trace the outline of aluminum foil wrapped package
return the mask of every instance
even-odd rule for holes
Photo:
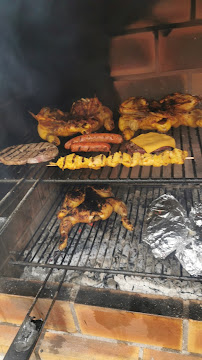
[[[181,247],[180,245],[175,254],[178,259],[183,267],[190,275],[195,276],[202,276],[202,241],[198,239],[194,238],[190,241],[190,242],[182,246]]]
[[[193,231],[193,236],[189,236],[187,244],[181,244],[177,250],[175,255],[178,259],[183,267],[187,272],[193,276],[202,276],[202,204],[196,204],[191,210],[189,214],[190,224]]]
[[[180,244],[186,243],[189,231],[189,222],[186,216],[185,210],[175,198],[174,196],[168,194],[164,194],[152,202],[149,207],[145,218],[145,222],[143,230],[143,236],[142,240],[151,246],[153,255],[157,258],[165,259],[166,257],[178,248]]]
[[[202,240],[202,204],[195,204],[195,206],[191,208],[191,210],[189,214],[189,218],[191,223],[192,228],[196,231],[198,237]]]

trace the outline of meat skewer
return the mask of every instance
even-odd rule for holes
[[[120,164],[121,164],[127,167],[133,167],[138,165],[143,166],[153,166],[155,167],[166,166],[169,164],[183,164],[188,155],[188,151],[184,151],[175,148],[171,151],[167,150],[159,154],[140,154],[139,152],[135,152],[132,156],[126,153],[119,152],[115,152],[114,154],[107,157],[103,154],[93,157],[88,158],[77,155],[73,153],[64,157],[60,157],[56,163],[50,162],[49,166],[57,166],[63,170],[66,169],[70,169],[72,170],[84,168],[89,168],[97,170],[105,166],[115,167]]]

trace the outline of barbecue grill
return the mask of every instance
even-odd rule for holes
[[[189,213],[193,204],[202,202],[202,163],[201,159],[202,147],[202,128],[181,127],[169,130],[168,134],[175,138],[177,148],[188,151],[190,158],[182,165],[172,165],[156,168],[151,166],[127,168],[122,165],[113,168],[105,167],[99,170],[84,169],[76,170],[64,170],[41,163],[36,165],[6,166],[0,163],[0,230],[1,238],[0,271],[2,278],[1,291],[6,288],[5,281],[13,282],[10,293],[23,280],[27,283],[36,279],[40,285],[34,289],[34,299],[21,326],[4,359],[28,359],[37,343],[56,300],[64,290],[64,284],[76,284],[80,286],[93,285],[100,288],[111,287],[115,290],[136,291],[134,285],[129,286],[130,280],[149,279],[154,285],[154,293],[162,295],[157,282],[162,286],[162,280],[174,290],[176,281],[181,289],[175,296],[190,299],[180,292],[185,283],[192,292],[193,299],[200,299],[198,284],[202,281],[202,277],[194,277],[185,271],[173,253],[165,260],[155,259],[148,245],[141,241],[145,215],[150,203],[162,194],[172,194]],[[67,248],[63,252],[58,252],[59,232],[59,222],[56,215],[64,199],[66,192],[78,185],[82,186],[87,184],[110,184],[115,195],[126,203],[129,218],[135,227],[132,233],[123,228],[119,216],[114,213],[109,219],[91,224],[78,224],[70,231]],[[169,36],[171,30],[193,27],[202,24],[202,20],[195,19],[196,3],[191,0],[191,18],[183,21],[134,27],[125,27],[120,37],[139,33],[154,34],[155,45],[162,36]],[[120,98],[125,97],[121,92],[121,82],[135,83],[135,72],[127,73],[116,72],[116,66],[112,64],[112,73],[116,88],[120,85]],[[44,293],[52,300],[42,319],[34,319],[33,315],[38,300],[44,297]],[[40,142],[38,135],[26,129],[26,133],[15,139],[16,143]],[[195,82],[190,85],[191,79],[201,68],[196,64],[189,74],[189,88],[179,89],[179,84],[172,85],[174,90],[192,91]],[[23,349],[23,343],[30,324],[35,324],[35,329],[30,343]],[[185,64],[176,74],[183,77],[189,66]],[[175,76],[174,70],[164,70],[162,80],[171,75]],[[164,95],[171,91],[169,85],[158,90]],[[137,95],[129,85],[125,93],[130,96]],[[122,145],[112,145],[112,152],[122,150]],[[153,70],[145,70],[149,82],[152,78]],[[60,156],[66,155],[63,145],[58,148]],[[141,70],[136,82],[141,82],[144,76]],[[29,115],[24,115],[25,123],[31,121]],[[151,98],[157,93],[148,92]],[[16,342],[20,348],[16,353]],[[138,130],[137,135],[145,132]],[[155,82],[159,74],[155,74]],[[152,294],[152,290],[147,291]]]

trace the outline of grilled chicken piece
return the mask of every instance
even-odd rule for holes
[[[79,206],[85,199],[85,189],[80,188],[76,188],[67,194],[66,195],[61,208],[57,215],[58,219],[61,219],[67,215],[70,210]]]
[[[130,140],[138,129],[147,130],[156,130],[165,134],[172,127],[178,127],[182,125],[194,127],[201,126],[202,122],[202,110],[193,108],[202,100],[199,97],[186,94],[175,93],[175,94],[167,96],[158,102],[159,101],[151,101],[149,104],[144,98],[130,98],[121,104],[119,110],[121,115],[119,119],[119,128],[123,133],[125,140]]]
[[[107,107],[102,105],[102,103],[98,100],[97,96],[93,98],[83,98],[73,103],[71,110],[71,112],[72,116],[88,118],[92,118],[92,117],[99,120],[100,127],[103,126],[109,131],[111,131],[114,127],[113,114],[111,110]]]
[[[58,216],[61,220],[60,227],[60,231],[61,237],[60,242],[59,249],[62,250],[67,246],[68,235],[71,229],[75,224],[80,223],[89,223],[101,220],[105,220],[110,217],[110,216],[114,210],[117,213],[121,216],[122,223],[125,228],[131,231],[133,230],[133,226],[127,218],[127,209],[125,204],[121,200],[117,199],[112,196],[111,188],[107,187],[108,188],[89,186],[87,188],[83,188],[81,191],[85,196],[85,200],[79,204],[81,197],[79,192],[78,196],[78,206],[67,209],[67,215],[63,217],[60,217],[60,211]],[[70,192],[65,196],[66,203],[75,205],[77,202],[75,202],[75,193]],[[73,200],[68,201],[68,199],[71,199],[74,198],[74,203],[70,202]]]
[[[82,99],[78,101],[73,104],[70,114],[64,112],[58,109],[51,109],[47,107],[41,109],[39,113],[36,115],[31,112],[30,113],[38,122],[38,132],[40,137],[45,140],[56,145],[56,146],[60,145],[60,141],[58,136],[68,137],[77,133],[88,134],[96,131],[103,126],[108,130],[112,130],[114,128],[113,115],[110,109],[102,105],[100,101],[96,98],[92,99]]]
[[[60,140],[58,136],[68,137],[67,136],[73,135],[79,132],[83,134],[90,133],[99,129],[100,127],[100,123],[98,119],[91,118],[87,119],[71,119],[68,113],[64,113],[59,110],[52,110],[49,108],[42,108],[38,114],[36,115],[30,112],[31,115],[38,121],[38,125],[37,129],[40,137],[45,140],[56,145],[56,146],[60,145]]]
[[[159,101],[162,110],[171,110],[171,111],[175,110],[179,112],[181,111],[184,112],[185,110],[185,112],[193,110],[196,105],[200,102],[200,97],[196,96],[193,96],[188,94],[174,93],[174,94],[166,96],[161,100]]]
[[[119,112],[122,114],[126,115],[135,114],[136,112],[143,111],[147,111],[148,109],[148,104],[147,100],[141,97],[131,97],[125,101],[120,105]]]

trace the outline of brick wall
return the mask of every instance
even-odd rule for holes
[[[126,28],[124,33],[112,38],[111,43],[111,53],[110,57],[111,75],[113,78],[115,87],[122,101],[131,96],[144,96],[148,98],[160,98],[165,95],[176,91],[195,94],[196,95],[202,95],[202,6],[202,0],[162,0],[155,3],[149,16],[145,19],[132,24]]]
[[[108,290],[81,287],[65,284],[60,291],[58,299],[54,305],[45,327],[45,332],[37,345],[31,359],[52,360],[74,359],[79,360],[127,360],[202,360],[202,307],[200,301],[184,301],[180,299],[167,298],[162,296],[152,296]],[[33,300],[32,291],[36,292],[40,285],[38,282],[28,282],[14,287],[16,280],[9,280],[5,287],[10,290],[13,286],[15,294],[0,293],[0,359],[2,359],[15,336]],[[38,300],[34,311],[31,315],[43,319],[50,304],[50,298],[43,297]],[[20,294],[20,290],[28,295],[24,296]]]

